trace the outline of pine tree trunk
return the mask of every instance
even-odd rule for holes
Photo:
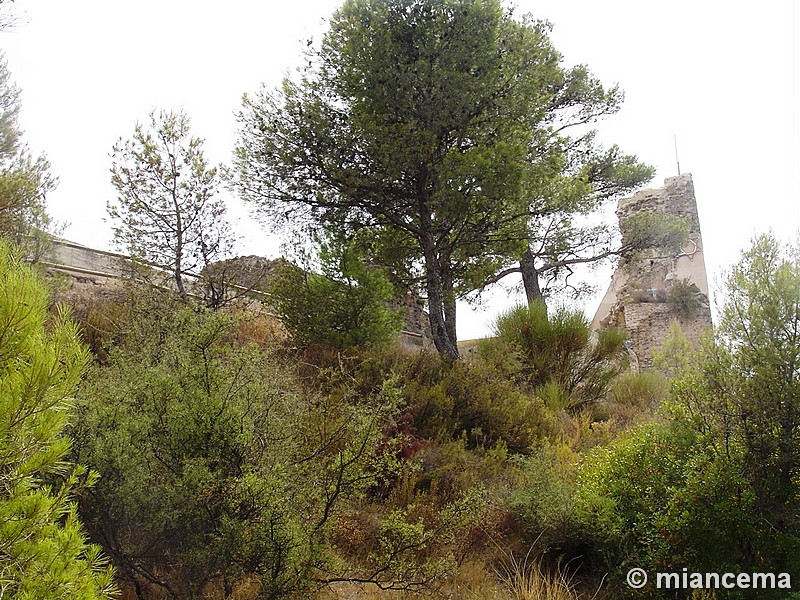
[[[435,347],[441,356],[448,361],[455,361],[459,357],[455,332],[455,303],[451,301],[446,301],[442,281],[440,262],[436,252],[434,237],[431,232],[422,232],[421,243],[425,259],[426,283],[428,302],[429,321]],[[447,318],[450,312],[450,319]]]
[[[544,297],[539,284],[539,273],[535,265],[535,259],[531,251],[527,249],[520,260],[520,271],[522,275],[523,284],[528,304],[531,305],[536,302],[544,302]]]
[[[441,268],[443,273],[442,282],[443,310],[444,317],[445,331],[449,341],[455,349],[457,358],[458,354],[456,323],[456,302],[452,279],[450,272],[448,258],[442,260]]]

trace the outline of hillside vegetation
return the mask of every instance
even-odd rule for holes
[[[94,473],[77,495],[82,525],[114,566],[118,585],[140,598],[336,598],[340,597],[545,598],[637,597],[624,583],[628,570],[797,574],[798,362],[800,355],[800,263],[795,253],[764,235],[731,271],[721,324],[694,350],[676,328],[657,360],[660,371],[630,371],[621,331],[592,336],[582,315],[561,309],[549,316],[542,304],[513,309],[498,320],[495,337],[483,340],[469,360],[452,363],[436,354],[410,352],[390,342],[334,348],[306,338],[300,346],[255,305],[214,311],[148,287],[130,287],[126,300],[97,303],[80,317],[94,356],[75,395],[69,423],[72,462]],[[759,590],[758,597],[787,598],[785,590]],[[718,589],[716,597],[754,597]]]
[[[639,598],[798,598],[800,581],[800,249],[761,234],[726,276],[718,326],[693,347],[675,324],[651,371],[634,367],[624,330],[592,331],[582,311],[558,307],[556,299],[580,300],[587,289],[571,280],[573,266],[621,257],[674,256],[688,235],[685,218],[647,215],[638,225],[636,241],[620,246],[609,224],[589,225],[605,204],[649,181],[654,170],[616,147],[602,148],[591,125],[621,108],[620,88],[606,87],[582,65],[566,68],[549,37],[551,26],[507,8],[497,0],[344,0],[319,44],[309,43],[304,66],[278,88],[244,96],[232,168],[209,165],[183,111],[156,111],[111,150],[111,180],[118,197],[108,205],[117,244],[132,256],[131,278],[114,293],[76,299],[71,307],[53,302],[68,283],[37,265],[53,229],[43,200],[54,184],[46,158],[33,159],[19,138],[19,92],[0,65],[0,599],[216,600],[389,598],[552,600]],[[254,208],[268,229],[288,234],[304,267],[274,260],[267,291],[260,260],[230,260],[233,238],[218,191],[223,180]],[[526,298],[497,318],[494,334],[463,353],[457,340],[457,306],[514,273],[520,274]],[[413,351],[398,342],[403,317],[390,306],[399,297],[424,299],[432,349]],[[751,587],[709,586],[713,574],[743,574]],[[675,313],[692,309],[688,283]],[[675,574],[676,585],[660,587],[658,574]],[[203,289],[189,283],[202,273]]]

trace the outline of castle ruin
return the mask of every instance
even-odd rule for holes
[[[688,238],[682,250],[675,255],[664,256],[662,251],[651,249],[622,260],[614,274],[610,285],[597,311],[592,324],[594,329],[611,326],[627,330],[629,343],[641,369],[652,365],[652,351],[660,347],[665,340],[671,323],[677,320],[685,336],[692,342],[696,341],[704,330],[712,326],[708,282],[704,259],[703,247],[692,176],[684,174],[666,179],[664,188],[643,190],[619,201],[616,213],[620,223],[623,247],[630,232],[626,231],[625,219],[630,216],[643,213],[667,214],[684,218],[688,226]]]
[[[696,341],[702,332],[711,325],[708,286],[698,214],[691,174],[666,178],[664,188],[643,190],[619,201],[617,210],[624,246],[626,242],[625,218],[629,216],[646,212],[668,214],[686,219],[689,231],[687,242],[677,255],[663,256],[653,249],[621,261],[593,320],[593,330],[612,325],[627,330],[630,347],[640,368],[652,366],[652,350],[657,349],[666,338],[670,324],[676,319],[689,340]],[[70,281],[66,295],[87,298],[113,294],[119,291],[121,280],[133,276],[130,259],[123,255],[94,249],[56,238],[45,266],[50,270],[67,275]],[[430,345],[429,325],[422,304],[409,294],[399,299],[392,305],[405,313],[405,326],[401,336],[402,344],[419,350]],[[244,257],[236,260],[253,262],[257,257]],[[257,258],[259,266],[274,262]]]

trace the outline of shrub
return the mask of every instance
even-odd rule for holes
[[[623,582],[627,570],[636,566],[650,572],[677,571],[684,567],[690,572],[741,572],[793,570],[791,559],[785,564],[786,556],[796,557],[799,547],[797,538],[776,532],[770,524],[753,517],[758,511],[756,490],[744,476],[743,456],[737,450],[724,458],[716,456],[688,422],[673,421],[662,425],[646,424],[607,448],[594,450],[585,460],[579,472],[577,513],[594,547],[594,555],[612,574],[610,581]],[[762,589],[758,597],[784,597]],[[625,596],[630,591],[620,587],[618,592]],[[735,591],[722,597],[738,598]],[[651,590],[652,597],[660,597],[656,591]]]
[[[109,350],[125,321],[126,311],[127,294],[116,293],[105,296],[87,298],[70,298],[73,311],[74,319],[78,325],[82,339],[96,359],[102,361],[107,360]]]
[[[414,410],[417,435],[426,438],[445,440],[456,439],[464,435],[469,448],[490,448],[502,441],[512,453],[527,453],[537,441],[552,433],[554,423],[545,410],[541,399],[525,394],[510,383],[497,378],[482,365],[471,365],[456,363],[451,366],[443,365],[440,380],[434,383],[422,384],[410,380],[404,387],[403,393],[409,405]]]
[[[669,381],[661,372],[653,370],[647,370],[638,372],[629,371],[621,374],[611,382],[607,399],[591,408],[592,417],[593,421],[603,421],[608,428],[610,433],[618,434],[645,420],[652,419],[657,410],[669,398],[670,386]],[[594,429],[599,427],[595,422]]]
[[[340,349],[367,344],[383,343],[392,339],[401,329],[402,318],[387,305],[394,297],[394,289],[380,270],[368,268],[352,248],[345,246],[323,247],[322,257],[323,275],[310,273],[286,262],[278,268],[276,277],[270,287],[275,309],[296,345],[303,348],[318,344]]]
[[[362,502],[353,506],[351,511],[337,518],[332,531],[332,538],[340,555],[347,563],[336,580],[368,582],[384,590],[408,590],[416,592],[438,588],[455,571],[484,525],[489,500],[482,487],[474,487],[458,494],[451,499],[445,499],[435,493],[412,492],[400,506],[391,501],[382,504]]]
[[[593,336],[587,318],[580,312],[560,309],[550,318],[544,303],[534,303],[530,305],[516,307],[498,317],[496,324],[496,337],[482,340],[478,347],[478,359],[526,389],[549,400],[555,408],[577,409],[585,404],[597,401],[605,395],[610,380],[626,366],[627,357],[624,351],[624,333],[615,329],[603,329]]]
[[[670,504],[670,491],[682,485],[686,474],[685,468],[695,442],[695,436],[687,428],[671,428],[648,424],[607,447],[594,449],[585,459],[578,473],[577,515],[593,543],[595,556],[611,574],[610,581],[621,582],[629,569],[635,567],[657,570],[668,570],[672,564],[686,565],[679,562],[679,551],[670,535],[679,531],[669,528],[670,521],[665,515]]]
[[[147,579],[175,598],[197,597],[206,585],[217,584],[229,595],[236,581],[256,577],[265,596],[280,599],[318,586],[330,558],[325,539],[329,522],[346,500],[365,494],[384,467],[377,449],[381,439],[381,425],[393,406],[386,397],[366,399],[357,407],[337,399],[304,392],[294,379],[292,367],[250,345],[240,345],[230,317],[220,313],[198,312],[184,304],[165,301],[153,311],[155,298],[109,355],[108,365],[94,367],[82,391],[80,418],[75,428],[76,454],[103,476],[81,507],[92,532],[118,564],[121,573],[134,587]]]
[[[581,539],[576,512],[576,496],[577,490],[576,477],[579,457],[565,447],[543,446],[527,457],[518,457],[513,463],[519,474],[515,487],[509,498],[509,505],[522,527],[527,545],[541,554],[552,551],[558,555],[576,556],[576,549]]]
[[[429,494],[442,502],[453,501],[473,489],[502,485],[508,465],[508,450],[502,442],[489,449],[471,450],[467,448],[465,436],[456,440],[439,443],[428,443],[415,455],[409,483],[413,488],[413,493]],[[403,503],[398,497],[398,505],[402,507]]]
[[[613,381],[610,387],[610,399],[620,405],[634,407],[647,410],[655,407],[669,396],[669,381],[660,372],[648,370],[639,372],[630,372],[622,374]]]
[[[682,318],[689,319],[694,316],[700,305],[699,299],[700,291],[698,287],[688,279],[683,279],[673,282],[667,293],[667,300],[673,312]]]
[[[797,572],[800,543],[798,532],[798,389],[797,367],[800,350],[800,261],[797,249],[784,250],[772,237],[761,236],[728,275],[728,291],[717,333],[703,339],[696,353],[688,349],[686,341],[674,333],[660,359],[675,375],[671,383],[672,401],[666,405],[665,422],[647,424],[604,449],[594,450],[582,465],[579,477],[579,511],[608,568],[615,570],[618,582],[632,565],[654,571],[724,572]],[[785,591],[758,590],[758,598],[786,597]],[[726,598],[752,597],[745,593],[720,590],[718,596]]]

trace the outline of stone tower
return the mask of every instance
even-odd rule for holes
[[[620,221],[624,245],[626,237],[624,218],[643,212],[664,213],[685,218],[689,228],[688,239],[681,252],[674,256],[661,256],[654,250],[630,259],[621,261],[593,320],[593,327],[616,326],[626,330],[631,348],[641,368],[652,366],[652,351],[660,346],[666,338],[670,324],[676,319],[688,339],[694,342],[706,328],[711,327],[711,316],[701,234],[692,178],[689,173],[667,179],[663,188],[643,190],[619,201],[616,213]]]

